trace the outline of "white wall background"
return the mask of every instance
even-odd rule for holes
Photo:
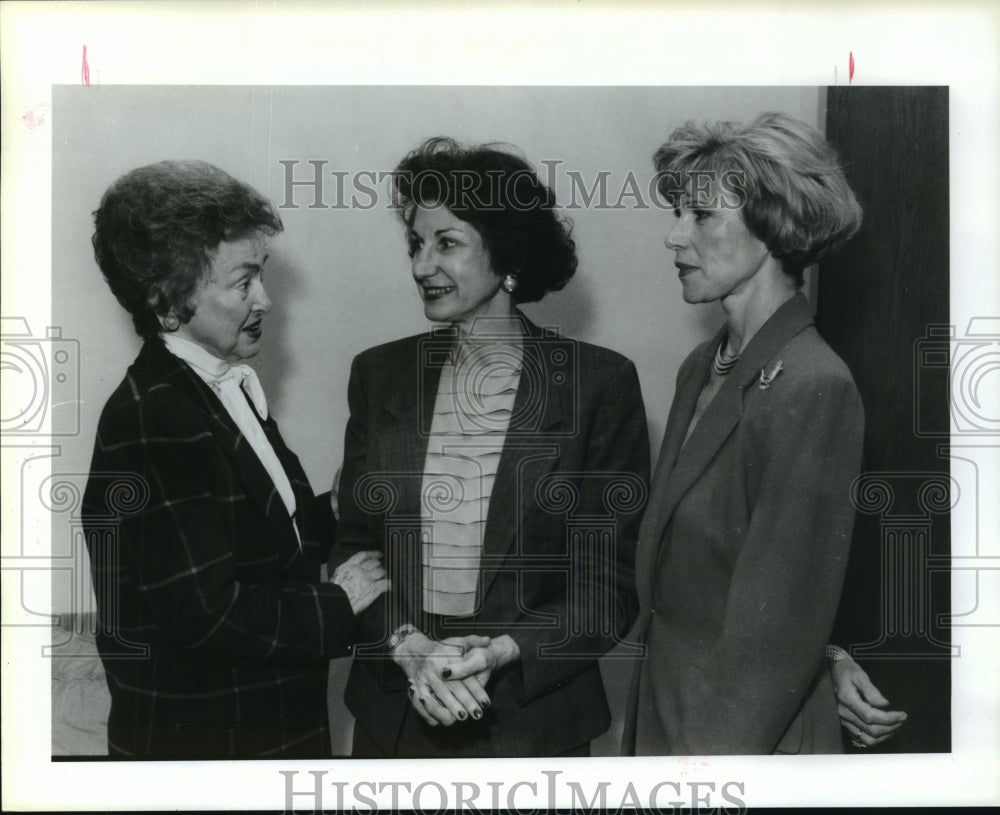
[[[346,388],[352,356],[368,346],[428,329],[410,274],[401,224],[387,207],[384,183],[374,208],[350,207],[350,181],[343,195],[347,208],[332,208],[339,198],[333,172],[390,171],[407,152],[432,135],[449,135],[466,142],[499,141],[515,145],[546,175],[545,162],[554,162],[555,191],[562,206],[572,203],[571,171],[589,187],[606,172],[609,205],[616,203],[631,171],[644,194],[652,174],[651,155],[673,128],[690,119],[748,119],[765,110],[779,110],[821,126],[823,94],[817,88],[519,87],[377,87],[61,86],[53,89],[52,324],[80,343],[80,434],[66,439],[52,469],[85,481],[99,412],[139,349],[140,341],[101,277],[91,251],[92,216],[103,191],[124,171],[167,158],[196,158],[211,162],[259,189],[280,206],[286,198],[284,161],[296,161],[296,180],[313,178],[312,160],[326,161],[323,194],[327,208],[315,208],[312,188],[295,187],[295,208],[280,208],[286,231],[271,242],[266,284],[275,306],[266,322],[263,350],[254,362],[286,441],[298,454],[317,493],[328,489],[341,458],[347,416]],[[558,327],[565,335],[614,348],[636,361],[656,454],[672,397],[677,367],[691,348],[722,324],[717,306],[691,307],[682,301],[671,255],[663,246],[670,214],[626,196],[622,208],[583,207],[580,193],[571,212],[581,266],[567,288],[524,310],[537,322]],[[53,584],[54,611],[78,610],[90,590],[88,573],[57,572]],[[330,709],[343,751],[349,746],[349,717],[339,703],[347,662],[335,661]],[[618,660],[604,666],[614,711],[621,714],[630,663]],[[69,513],[53,513],[53,557],[72,553]],[[619,723],[594,747],[597,754],[614,754],[619,738]],[[358,193],[359,204],[369,206],[370,196]]]

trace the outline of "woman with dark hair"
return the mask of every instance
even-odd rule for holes
[[[648,431],[633,363],[608,349],[566,339],[533,324],[516,307],[563,287],[576,271],[575,246],[568,226],[556,215],[554,196],[522,158],[490,146],[463,148],[450,139],[432,139],[404,159],[394,172],[394,186],[409,245],[412,272],[427,319],[450,327],[370,349],[354,359],[349,388],[350,411],[339,497],[338,547],[347,552],[382,547],[393,590],[358,618],[370,647],[358,649],[346,690],[346,703],[356,719],[353,754],[367,757],[588,755],[590,741],[609,727],[610,714],[597,660],[626,633],[634,619],[633,555],[648,473]]]
[[[781,114],[764,114],[746,127],[725,123],[679,127],[654,156],[660,189],[674,209],[668,238],[686,303],[719,302],[726,322],[717,335],[694,350],[681,367],[640,539],[638,562],[641,632],[648,656],[636,667],[627,715],[624,750],[628,754],[744,754],[841,752],[838,709],[824,655],[840,597],[855,515],[849,492],[860,467],[864,419],[861,401],[848,369],[819,336],[801,288],[804,269],[849,240],[860,227],[862,212],[829,146],[815,129]],[[847,706],[865,707],[858,697]]]
[[[240,363],[259,353],[263,320],[272,305],[262,283],[267,239],[283,228],[270,203],[249,186],[201,161],[164,161],[123,174],[105,193],[95,214],[94,251],[106,281],[145,341],[141,351],[102,411],[83,506],[83,518],[98,606],[98,644],[111,694],[107,744],[113,758],[318,758],[331,755],[326,703],[328,660],[348,653],[355,636],[355,616],[388,588],[378,555],[363,551],[342,566],[329,584],[320,581],[320,568],[333,538],[329,504],[316,500],[296,456],[284,445],[253,369]]]

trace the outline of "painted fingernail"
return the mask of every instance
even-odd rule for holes
[[[481,719],[482,715],[482,711],[478,709],[475,709],[472,714],[473,718],[477,720]]]
[[[442,677],[446,679],[450,678],[452,674],[452,673],[451,669],[447,668],[446,668],[442,670]]]
[[[464,711],[459,711],[458,716],[459,719],[463,721],[467,718],[467,713]]]
[[[481,705],[482,703],[483,708],[488,708],[491,706],[491,702],[487,699],[488,700],[481,700]]]

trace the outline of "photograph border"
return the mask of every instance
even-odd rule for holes
[[[453,3],[437,3],[406,11],[400,3],[375,3],[365,12],[306,3],[150,4],[5,3],[0,8],[3,83],[3,316],[22,318],[32,329],[51,325],[51,280],[37,270],[51,268],[52,86],[63,84],[311,84],[318,76],[379,84],[495,84],[499,85],[792,84],[949,85],[950,95],[952,326],[966,332],[974,319],[1000,316],[1000,276],[981,272],[1000,268],[997,206],[1000,60],[997,23],[986,3],[954,3],[938,8],[889,3],[864,11],[848,2],[837,13],[820,8],[792,18],[779,3],[748,11],[729,5],[695,13],[693,6],[663,10],[642,2],[616,7],[586,3],[558,3],[545,13],[517,4],[502,12],[486,5],[460,14]],[[977,556],[962,563],[981,577],[975,597],[955,570],[953,609],[971,608],[985,621],[952,630],[962,652],[953,681],[953,741],[951,754],[851,756],[564,759],[560,761],[512,759],[497,765],[457,759],[448,767],[451,777],[478,780],[484,791],[476,806],[489,809],[489,783],[497,784],[500,806],[569,806],[571,781],[593,791],[595,764],[606,781],[608,806],[639,805],[657,784],[679,784],[684,795],[660,806],[983,804],[1000,803],[1000,780],[981,769],[1000,765],[1000,697],[997,646],[996,517],[984,511],[952,518],[952,541],[975,537]],[[48,665],[29,656],[48,644],[49,629],[19,622],[52,601],[42,574],[53,569],[45,510],[18,515],[20,472],[26,459],[58,456],[59,437],[42,431],[37,437],[4,436],[3,465],[3,761],[5,809],[308,808],[322,782],[325,806],[372,807],[413,804],[412,792],[426,777],[426,763],[395,761],[391,780],[379,766],[360,761],[191,763],[51,762],[49,694],[31,691],[49,686]],[[995,435],[974,441],[952,436],[975,460],[981,497],[997,484],[998,447]],[[437,806],[437,790],[428,788],[423,806]],[[885,45],[886,25],[894,30],[893,46]],[[752,43],[745,33],[767,31]]]

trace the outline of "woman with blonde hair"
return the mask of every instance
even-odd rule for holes
[[[841,752],[837,701],[824,655],[841,594],[854,517],[850,488],[860,469],[865,412],[850,372],[817,333],[809,304],[801,292],[804,270],[848,241],[860,228],[862,212],[830,146],[816,129],[782,114],[768,113],[745,126],[726,123],[680,126],[654,155],[659,188],[672,208],[666,241],[686,303],[719,303],[726,323],[715,336],[695,349],[682,364],[641,532],[637,565],[641,635],[648,655],[635,669],[627,714],[624,749],[627,754],[744,754]]]

